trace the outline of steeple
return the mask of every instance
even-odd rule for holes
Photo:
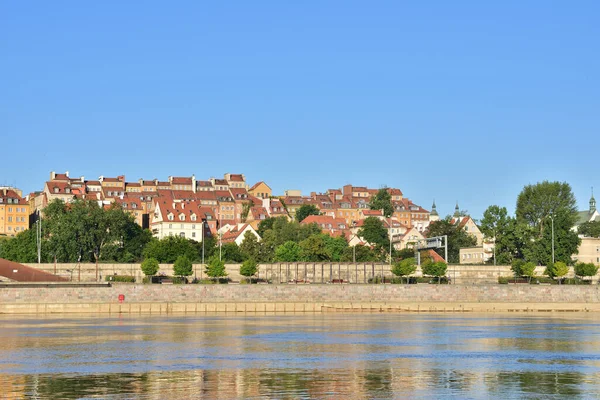
[[[436,211],[436,206],[435,201],[434,199],[432,206],[432,210],[430,214],[431,215],[437,216],[438,214],[437,209]]]
[[[596,201],[593,194],[593,186],[592,189],[592,195],[589,202],[589,213],[592,214],[596,211]]]
[[[454,216],[455,218],[459,218],[460,216],[460,211],[459,206],[457,201],[455,208]]]

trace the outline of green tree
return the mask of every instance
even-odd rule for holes
[[[244,257],[238,245],[234,242],[231,242],[222,244],[222,259],[226,262],[237,263],[243,261]]]
[[[143,273],[147,276],[155,276],[159,269],[159,263],[156,259],[152,258],[146,258],[141,264],[141,268]]]
[[[340,258],[340,262],[353,262],[354,260],[357,262],[371,262],[378,261],[380,256],[369,247],[361,244],[359,244],[352,247],[348,247],[344,249],[343,253]]]
[[[586,222],[578,226],[578,232],[579,234],[585,236],[583,237],[588,237],[599,238],[600,236],[600,221],[589,221],[591,222]]]
[[[244,238],[240,246],[240,250],[242,254],[245,259],[252,259],[257,260],[259,257],[260,245],[258,239],[254,233],[248,231],[244,234]]]
[[[319,234],[314,234],[310,236],[298,244],[302,250],[302,259],[306,261],[324,261],[331,260],[331,255],[328,250],[327,245],[326,239],[327,235],[321,233]]]
[[[576,264],[575,263],[574,270],[575,275],[580,277],[583,279],[586,277],[591,277],[595,276],[598,272],[598,266],[597,266],[592,263],[586,263],[580,262]]]
[[[320,215],[320,211],[315,205],[309,204],[305,204],[298,208],[296,212],[295,217],[297,222],[301,222],[307,217],[311,215]]]
[[[186,256],[179,256],[176,260],[173,267],[174,273],[176,276],[180,276],[184,277],[191,276],[193,272],[193,268],[192,263]]]
[[[416,270],[417,266],[416,265],[416,260],[413,258],[407,258],[395,263],[392,269],[392,273],[402,278],[409,275],[413,274]],[[407,282],[408,284],[408,277]]]
[[[535,272],[536,264],[530,261],[525,263],[521,266],[521,276],[523,277],[527,277],[531,282],[531,278],[533,278],[535,274]]]
[[[560,261],[555,263],[550,263],[548,264],[544,273],[549,277],[555,279],[553,278],[558,278],[559,285],[560,283],[560,279],[568,273],[568,266],[563,262]]]
[[[257,273],[258,269],[258,263],[253,259],[247,259],[241,264],[240,269],[240,274],[245,277],[247,278],[251,278],[252,277]]]
[[[446,275],[447,269],[447,264],[442,261],[437,262],[427,262],[422,265],[422,271],[424,275],[430,276],[438,278],[438,284],[441,280],[441,277]]]
[[[492,205],[487,208],[484,213],[480,228],[482,232],[488,240],[493,240],[495,244],[495,255],[497,264],[503,265],[510,264],[514,258],[519,256],[518,248],[520,243],[518,239],[515,219],[510,217],[505,207],[500,207],[496,205]],[[489,261],[493,262],[493,258]]]
[[[392,215],[394,211],[394,207],[392,202],[391,195],[389,192],[387,187],[378,190],[378,192],[373,196],[369,204],[370,210],[383,210],[383,214],[387,219]]]
[[[258,225],[257,233],[258,233],[260,237],[263,237],[265,232],[268,230],[272,229],[274,223],[277,218],[272,217],[262,220]]]
[[[444,219],[432,222],[428,228],[428,237],[434,237],[447,235],[448,245],[448,263],[459,263],[460,259],[459,258],[460,248],[467,247],[474,247],[477,243],[477,239],[472,235],[468,233],[457,224],[452,224],[450,216]],[[443,247],[435,250],[441,257],[445,256]]]
[[[326,251],[330,256],[330,260],[336,262],[340,262],[345,250],[349,247],[346,238],[342,236],[333,237],[328,235],[324,235],[323,238],[325,241]]]
[[[552,261],[552,224],[554,227],[555,259],[570,264],[572,255],[577,253],[577,249],[580,243],[577,233],[572,230],[577,220],[576,200],[568,183],[543,181],[534,185],[525,186],[519,195],[517,201],[516,213],[517,223],[522,226],[522,239],[523,247],[522,252],[526,260],[539,264],[546,265]]]
[[[389,244],[389,240],[388,231],[385,227],[383,223],[379,218],[375,217],[367,217],[364,221],[362,227],[358,231],[357,235],[362,238],[369,243],[386,249]]]
[[[202,243],[197,242],[192,240],[177,236],[168,236],[160,240],[154,239],[148,243],[143,252],[144,258],[155,258],[161,263],[174,263],[180,255],[186,256],[190,261],[199,261],[202,250]]]
[[[302,257],[302,249],[299,244],[293,241],[288,241],[283,244],[277,247],[275,251],[275,261],[286,262],[294,262],[301,261]]]
[[[221,278],[227,276],[227,274],[224,261],[220,260],[218,256],[215,255],[210,258],[206,267],[206,273],[210,278],[215,279]]]

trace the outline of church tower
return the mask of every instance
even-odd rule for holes
[[[430,214],[429,216],[429,220],[432,222],[437,221],[440,219],[436,207],[435,200],[434,200],[432,205],[432,209]]]

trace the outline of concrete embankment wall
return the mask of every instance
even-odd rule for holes
[[[30,288],[15,286],[0,289],[0,314],[99,313],[179,313],[243,312],[250,313],[279,312],[317,312],[338,311],[353,312],[412,311],[464,312],[585,311],[600,312],[600,286],[484,285],[475,286],[461,285],[317,285],[313,284],[301,285],[158,285],[116,284],[111,287],[62,287],[58,284],[53,287]],[[123,302],[119,302],[119,295],[125,296]]]
[[[285,263],[263,264],[259,266],[258,277],[276,283],[301,280],[313,283],[323,283],[341,279],[346,282],[353,283],[367,283],[370,278],[377,276],[393,277],[388,264],[370,263],[328,263]],[[130,275],[135,277],[137,282],[141,282],[143,275],[139,264],[99,264],[97,272],[95,264],[88,263],[76,264],[45,264],[25,264],[66,278],[75,282],[94,282],[98,274],[98,280],[104,280],[107,275]],[[447,275],[457,284],[476,284],[497,283],[499,277],[509,277],[513,275],[510,266],[476,265],[448,265]],[[242,277],[239,273],[240,264],[227,264],[226,268],[229,278],[238,282]],[[196,277],[202,279],[206,277],[203,264],[194,264],[192,278]],[[173,275],[172,264],[161,264],[159,274]],[[535,275],[543,275],[545,267],[537,267]],[[421,272],[419,268],[414,275],[421,276]],[[568,276],[573,276],[572,267]]]

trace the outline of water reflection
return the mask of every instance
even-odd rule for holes
[[[448,397],[465,398],[551,396],[600,397],[600,351],[597,340],[600,330],[596,317],[570,318],[434,315],[349,315],[276,315],[256,317],[199,316],[18,319],[0,318],[0,385],[6,398],[212,398],[391,398]]]

